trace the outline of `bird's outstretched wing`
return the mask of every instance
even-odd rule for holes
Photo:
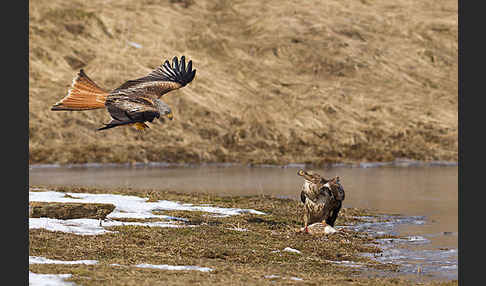
[[[183,87],[192,81],[197,71],[192,69],[192,60],[189,61],[186,67],[185,56],[181,56],[180,62],[176,56],[172,60],[172,64],[167,60],[160,66],[144,77],[126,82],[112,92],[112,94],[121,93],[147,93],[159,97],[171,91]]]
[[[142,123],[147,121],[152,122],[154,118],[160,118],[160,113],[151,98],[126,96],[122,95],[114,95],[107,98],[105,104],[110,114],[113,119],[103,127],[97,130],[102,130],[112,128],[117,126],[136,123]]]

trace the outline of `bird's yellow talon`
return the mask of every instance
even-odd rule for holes
[[[146,128],[150,128],[146,124],[142,122],[138,122],[133,124],[135,128],[139,131],[145,131]]]

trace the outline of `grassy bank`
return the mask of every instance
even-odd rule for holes
[[[321,164],[331,162],[390,161],[396,158],[457,161],[458,52],[457,1],[352,0],[310,1],[207,0],[83,1],[29,1],[29,163],[140,162],[228,162],[285,164],[291,162]],[[117,128],[104,132],[95,132],[96,128],[109,121],[108,112],[101,110],[78,112],[51,112],[49,107],[65,95],[72,79],[81,67],[99,85],[108,89],[116,88],[126,80],[144,76],[167,58],[184,55],[193,61],[198,73],[191,84],[162,98],[173,108],[175,120],[151,125],[149,132],[139,133],[134,128]]]
[[[308,285],[411,285],[403,278],[367,277],[354,268],[337,265],[330,261],[349,261],[362,264],[374,271],[397,271],[394,264],[381,264],[359,254],[363,252],[379,254],[380,249],[374,245],[374,239],[365,233],[346,231],[325,236],[313,236],[295,231],[303,225],[301,207],[297,201],[260,196],[240,197],[223,197],[207,194],[180,194],[167,191],[123,189],[70,188],[59,187],[51,189],[64,192],[108,193],[143,196],[152,200],[171,200],[195,204],[209,204],[220,207],[249,208],[265,212],[265,215],[245,214],[226,217],[214,217],[202,212],[188,211],[165,211],[161,213],[187,219],[182,223],[194,227],[168,228],[133,226],[118,226],[109,228],[117,232],[93,236],[86,236],[36,229],[29,230],[29,255],[69,261],[76,260],[98,260],[98,265],[33,264],[28,267],[35,273],[68,273],[73,275],[71,280],[80,285],[183,285],[191,284],[204,285],[260,285],[301,283]],[[212,268],[211,272],[187,271],[169,271],[131,267],[141,263],[177,265],[194,265]],[[337,220],[336,225],[349,225],[361,221],[360,216],[376,215],[371,211],[345,207]],[[457,281],[443,282],[428,282],[424,285],[457,285]],[[302,252],[296,253],[283,251],[287,246]],[[145,221],[140,219],[124,219],[128,220]]]

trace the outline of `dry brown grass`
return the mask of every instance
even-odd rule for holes
[[[29,139],[30,163],[143,162],[147,161],[276,163],[303,162],[318,164],[329,162],[386,161],[401,157],[422,160],[457,160],[458,52],[457,1],[353,0],[307,1],[209,0],[177,1],[172,0],[118,1],[39,1],[29,1]],[[192,84],[163,98],[173,109],[176,120],[154,125],[143,135],[131,128],[117,128],[104,132],[93,131],[110,119],[104,110],[80,112],[51,112],[50,106],[64,96],[75,74],[82,66],[91,78],[105,88],[115,88],[126,80],[144,76],[164,60],[182,54],[193,60],[198,73]],[[129,46],[128,41],[143,45],[140,49]]]

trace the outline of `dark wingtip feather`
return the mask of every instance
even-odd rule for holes
[[[188,76],[186,80],[188,84],[190,82],[194,79],[196,72],[196,70],[193,70],[192,73],[188,74],[191,76]]]
[[[181,60],[181,66],[180,70],[184,73],[188,72],[186,70],[185,56],[182,56],[180,62]]]
[[[188,61],[187,68],[185,61],[186,59],[184,55],[179,60],[176,55],[172,60],[172,65],[167,59],[162,66],[162,71],[163,79],[179,83],[184,86],[190,82],[194,79],[196,70],[192,70],[192,60]]]
[[[187,68],[187,72],[191,72],[192,68],[192,61],[191,59],[188,63]]]
[[[173,67],[175,70],[179,70],[179,68],[178,57],[176,56],[172,59]]]
[[[181,73],[180,71],[179,64],[177,56],[175,56],[172,61],[173,65],[173,70],[179,77],[183,75]]]

